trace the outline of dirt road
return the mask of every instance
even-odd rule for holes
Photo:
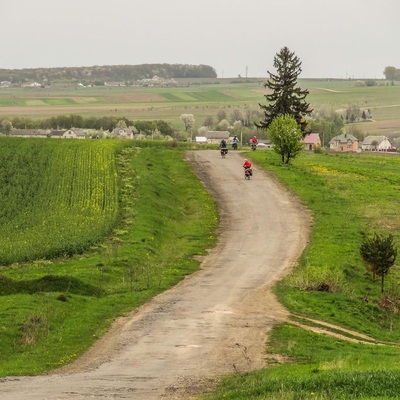
[[[309,222],[300,205],[270,177],[255,168],[253,180],[244,180],[241,156],[231,150],[224,160],[216,150],[190,152],[187,157],[193,164],[196,172],[218,201],[221,218],[219,245],[202,260],[201,270],[188,277],[174,288],[158,296],[154,300],[127,316],[117,320],[113,328],[77,362],[54,374],[36,377],[13,377],[0,380],[0,398],[9,399],[71,400],[92,398],[149,400],[185,398],[210,386],[215,378],[223,374],[241,372],[264,366],[263,353],[268,332],[273,325],[287,318],[287,313],[270,292],[271,284],[292,266],[306,244]]]

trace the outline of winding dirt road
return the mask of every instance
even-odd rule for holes
[[[210,387],[220,375],[251,370],[264,366],[264,348],[268,332],[273,325],[286,319],[287,313],[270,292],[271,284],[288,271],[301,253],[307,241],[309,218],[298,202],[271,177],[254,167],[253,180],[244,180],[241,156],[231,150],[224,160],[216,150],[189,152],[188,157],[199,177],[217,200],[221,218],[219,243],[202,261],[201,269],[170,290],[156,297],[149,303],[128,315],[117,320],[111,330],[77,361],[69,366],[52,374],[35,377],[11,377],[0,380],[0,398],[24,400],[126,399],[142,400],[187,398]]]

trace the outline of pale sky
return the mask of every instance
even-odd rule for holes
[[[383,78],[383,71],[386,66],[393,66],[400,69],[400,0],[112,0],[5,0],[2,6],[2,16],[0,24],[0,68],[10,69],[93,66],[98,65],[133,65],[150,63],[187,64],[204,64],[212,66],[220,77],[266,77],[268,70],[274,73],[273,58],[285,45],[302,60],[302,72],[299,78]]]

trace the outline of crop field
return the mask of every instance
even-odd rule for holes
[[[93,143],[86,141],[52,141],[44,139],[23,139],[2,137],[0,141],[2,150],[0,161],[0,264],[4,264],[77,253],[81,252],[107,234],[116,221],[118,209],[118,189],[114,158],[114,150],[112,144],[105,141]]]
[[[195,128],[199,128],[207,116],[216,116],[221,109],[228,114],[235,109],[244,112],[248,110],[260,110],[259,104],[265,102],[264,93],[263,78],[246,80],[220,79],[213,83],[198,82],[184,87],[81,87],[59,88],[0,88],[0,119],[21,116],[34,119],[66,114],[79,114],[83,116],[112,116],[125,117],[132,120],[165,120],[178,129],[184,130],[179,117],[183,113],[190,113],[194,115],[196,122]],[[309,90],[308,101],[315,110],[343,110],[352,105],[371,110],[373,121],[357,124],[361,131],[367,134],[383,134],[393,137],[400,134],[400,85],[391,86],[385,81],[377,81],[375,86],[357,86],[354,80],[328,80],[298,79],[299,86]]]

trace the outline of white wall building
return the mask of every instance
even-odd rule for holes
[[[394,150],[394,148],[390,140],[385,136],[368,136],[362,141],[361,146],[362,150],[367,151],[383,151]]]

